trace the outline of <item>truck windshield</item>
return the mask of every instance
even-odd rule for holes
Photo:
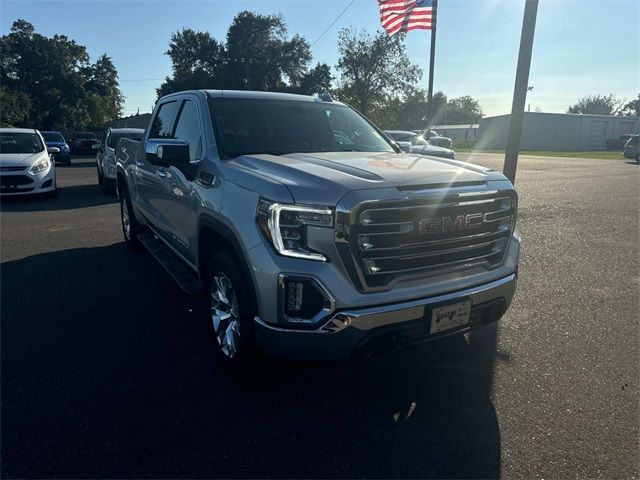
[[[38,135],[34,133],[16,133],[2,132],[0,135],[0,153],[5,154],[27,154],[40,152],[44,150],[44,147]]]
[[[211,98],[210,105],[213,125],[220,155],[223,159],[227,159],[249,154],[263,154],[282,155],[292,153],[331,152],[349,151],[378,152],[394,152],[393,147],[358,113],[346,106],[324,102],[294,101],[262,99]]]

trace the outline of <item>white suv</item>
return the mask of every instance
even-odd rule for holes
[[[61,151],[56,147],[47,147],[39,131],[34,129],[14,128],[0,128],[0,194],[6,195],[45,194],[53,198],[57,193],[55,165],[51,155]]]

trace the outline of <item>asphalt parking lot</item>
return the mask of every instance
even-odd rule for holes
[[[489,328],[467,342],[462,337],[366,361],[325,365],[263,364],[252,379],[239,382],[223,376],[212,361],[204,324],[196,319],[194,300],[183,293],[148,253],[129,253],[122,240],[116,197],[106,196],[98,185],[92,158],[74,159],[72,166],[58,168],[58,199],[3,199],[1,217],[1,361],[2,477],[310,477],[637,478],[639,474],[640,328],[640,166],[625,160],[521,157],[516,185],[520,195],[519,231],[524,239],[517,298],[497,328]],[[470,160],[499,169],[501,157],[478,154]]]

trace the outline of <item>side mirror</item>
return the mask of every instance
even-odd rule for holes
[[[47,147],[47,152],[50,154],[55,154],[60,153],[60,149],[57,147]]]
[[[145,147],[146,158],[150,163],[161,166],[186,166],[190,164],[189,144],[184,140],[172,139],[149,139]]]
[[[412,145],[411,142],[401,141],[396,141],[396,144],[399,146],[401,150],[407,153],[411,153],[412,149]]]

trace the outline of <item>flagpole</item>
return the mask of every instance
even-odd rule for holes
[[[438,0],[433,0],[432,20],[431,31],[430,56],[429,72],[428,87],[428,97],[427,95],[428,102],[431,102],[433,95],[434,66],[435,62],[436,29],[437,21],[437,6]]]

